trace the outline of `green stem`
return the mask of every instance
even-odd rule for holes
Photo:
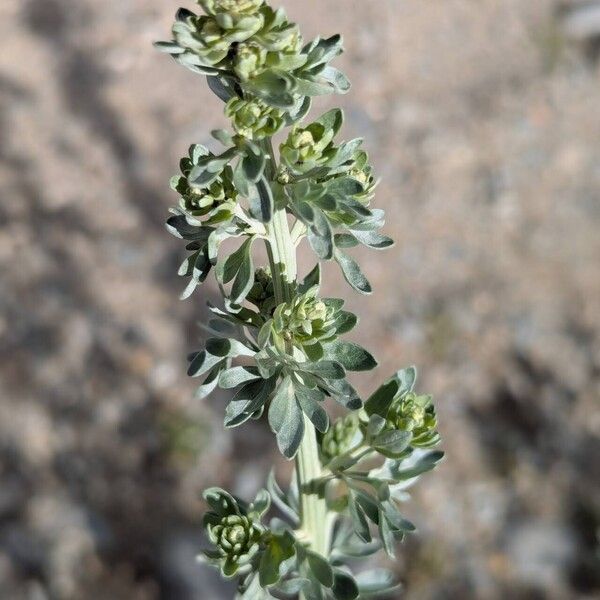
[[[301,533],[305,538],[311,549],[325,556],[329,553],[331,527],[325,500],[308,489],[310,482],[320,477],[323,473],[319,454],[319,450],[315,428],[310,420],[305,415],[305,433],[296,458],[296,471],[300,501]],[[277,304],[290,301],[295,293],[294,286],[297,277],[296,248],[291,236],[285,208],[276,205],[272,220],[267,226],[267,250],[274,283],[275,297]],[[271,180],[275,178],[276,167],[271,141],[267,139],[262,147],[270,157],[268,163],[266,173]]]

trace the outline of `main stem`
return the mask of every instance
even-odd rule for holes
[[[322,470],[315,428],[310,420],[304,415],[305,432],[296,459],[296,471],[300,502],[301,532],[312,549],[324,556],[328,556],[330,541],[328,514],[325,499],[308,489],[310,482],[322,476]],[[286,211],[284,207],[278,207],[276,198],[276,207],[271,221],[267,226],[268,239],[267,249],[274,285],[275,297],[277,304],[290,301],[295,293],[294,286],[297,276],[296,249],[291,237]],[[267,173],[273,181],[276,171],[276,165],[271,143],[269,139],[264,146],[265,152],[270,156]]]

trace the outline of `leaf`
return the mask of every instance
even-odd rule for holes
[[[270,508],[271,504],[271,499],[270,495],[267,490],[261,489],[257,494],[249,509],[249,514],[258,519],[262,518],[267,512]]]
[[[372,291],[371,285],[362,272],[356,261],[338,249],[336,249],[334,258],[339,265],[347,282],[357,291],[364,294],[370,294]]]
[[[355,238],[362,244],[370,248],[377,249],[385,249],[394,245],[394,241],[388,237],[373,231],[365,231],[353,230],[352,232]]]
[[[407,393],[412,391],[414,387],[416,381],[417,375],[417,371],[416,367],[413,366],[400,370],[396,373],[396,377],[400,386],[398,391],[399,397],[404,397]]]
[[[187,374],[191,377],[198,377],[206,373],[222,360],[221,357],[211,355],[204,350],[194,355],[188,368]]]
[[[260,177],[256,183],[247,185],[250,214],[256,219],[264,223],[271,221],[274,208],[274,201],[271,187],[264,177]]]
[[[260,379],[260,375],[255,367],[240,366],[236,366],[221,372],[219,379],[219,386],[224,389],[230,389],[247,382]]]
[[[325,356],[332,360],[339,362],[347,371],[367,371],[377,367],[377,362],[369,352],[361,346],[355,343],[351,342],[337,340],[324,346],[325,350]]]
[[[382,543],[383,549],[390,558],[395,558],[395,539],[389,523],[382,510],[379,510],[379,523],[378,525],[380,538]]]
[[[250,356],[254,356],[255,352],[236,339],[228,338],[209,338],[206,343],[206,351],[210,354],[224,358],[227,357]]]
[[[365,404],[365,410],[369,416],[375,414],[379,415],[384,418],[387,416],[389,408],[400,388],[400,384],[396,378],[391,378],[374,392],[367,400]]]
[[[363,402],[352,385],[346,379],[339,379],[341,380],[329,381],[328,382],[329,387],[335,400],[343,406],[350,410],[357,410],[363,407]]]
[[[348,504],[349,511],[354,531],[359,538],[366,543],[371,542],[372,538],[365,513],[361,506],[357,503],[353,494],[351,492],[350,496],[350,500]]]
[[[323,212],[319,209],[315,207],[313,210],[313,220],[307,231],[307,237],[310,244],[317,256],[324,260],[332,259],[334,252],[333,234],[329,221]]]
[[[251,249],[254,238],[250,237],[242,243],[238,249],[227,258],[224,262],[217,265],[217,278],[221,283],[226,284],[234,279],[230,294],[230,301],[234,304],[240,304],[245,298],[254,284],[254,268],[251,253]]]
[[[320,286],[321,282],[321,272],[320,265],[318,262],[313,269],[307,275],[299,286],[298,291],[299,294],[303,294],[312,288],[316,286]]]
[[[334,325],[336,329],[336,334],[341,335],[350,332],[357,325],[358,321],[358,317],[354,314],[348,311],[340,311],[337,316]]]
[[[295,386],[296,397],[304,413],[311,421],[317,430],[322,433],[326,433],[329,428],[329,418],[327,413],[314,397],[310,394],[308,389],[302,386]]]
[[[401,586],[396,580],[394,573],[386,569],[375,569],[358,574],[356,579],[360,592],[360,598],[372,598],[382,595],[389,596],[389,594],[398,590]]]
[[[333,131],[334,135],[338,133],[343,123],[344,117],[343,112],[340,108],[335,108],[328,111],[319,117],[315,122],[320,124],[324,126],[325,131]]]
[[[324,360],[314,363],[300,363],[302,370],[313,374],[328,380],[334,380],[343,379],[345,375],[345,371],[342,365],[337,362],[329,360]]]
[[[392,467],[392,476],[395,481],[406,481],[432,470],[443,457],[444,459],[444,453],[440,450],[434,450],[433,452],[429,452],[421,458],[413,465],[407,469],[401,469],[398,467]]]
[[[357,583],[351,575],[341,570],[337,569],[334,572],[334,584],[332,590],[336,600],[354,600],[359,598],[359,591]]]
[[[282,512],[295,524],[299,523],[299,516],[292,506],[288,498],[276,481],[274,470],[272,469],[267,480],[267,489],[269,492],[273,501]]]
[[[282,381],[273,398],[269,409],[268,418],[271,428],[276,435],[277,442],[281,452],[286,458],[290,459],[294,457],[302,440],[304,432],[304,417],[301,409],[294,395],[294,389],[291,380],[288,376]]]
[[[249,252],[252,241],[251,237],[242,243],[233,253],[226,258],[221,267],[217,269],[217,270],[221,283],[226,284],[233,280],[239,271],[245,259],[245,257]]]
[[[265,587],[277,583],[280,579],[282,575],[282,567],[283,563],[295,554],[294,539],[288,532],[280,536],[272,536],[261,558],[259,568],[259,574],[260,586]]]
[[[332,587],[334,582],[333,571],[331,566],[327,560],[319,554],[308,549],[305,550],[307,563],[314,577],[324,586],[328,588]]]
[[[371,444],[373,448],[383,455],[388,457],[393,458],[399,455],[409,446],[413,436],[410,431],[394,430],[392,431],[384,431],[376,436],[372,441]]]
[[[251,147],[247,146],[246,154],[242,157],[241,162],[242,163],[241,168],[247,180],[253,183],[257,183],[262,176],[266,163],[266,157],[264,153],[260,151],[256,152],[253,152]]]

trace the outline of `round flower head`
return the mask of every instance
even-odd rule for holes
[[[260,544],[264,536],[264,528],[249,516],[245,507],[235,498],[223,490],[207,490],[205,496],[213,510],[205,514],[204,523],[208,538],[214,546],[214,550],[206,552],[207,558],[221,568],[222,574],[226,577],[231,577],[238,573],[245,573],[250,567],[250,563],[252,559],[260,549]]]
[[[325,128],[321,123],[315,122],[304,128],[295,126],[290,133],[285,143],[280,146],[280,153],[283,161],[292,171],[305,172],[324,164],[329,160],[334,149],[333,140],[335,133],[332,129]]]
[[[171,187],[181,195],[180,208],[186,213],[193,217],[205,216],[226,203],[234,203],[237,197],[237,193],[233,184],[233,174],[230,167],[225,167],[220,176],[207,186],[200,187],[190,184],[188,177],[193,168],[200,158],[207,155],[206,149],[198,144],[190,147],[189,156],[182,159],[180,163],[181,174],[172,178]]]
[[[273,325],[277,340],[290,343],[300,348],[333,340],[336,336],[336,318],[341,307],[340,301],[329,299],[319,299],[318,294],[318,289],[316,285],[304,294],[296,296],[292,301],[279,305],[275,311]]]
[[[437,425],[437,420],[431,396],[427,395],[420,395],[410,392],[403,397],[398,399],[393,402],[387,415],[387,423],[390,428],[411,432],[413,436],[411,444],[416,447],[430,447],[436,444],[439,440],[439,435],[436,429]]]
[[[280,129],[284,126],[284,119],[283,112],[278,109],[269,106],[263,102],[257,99],[246,100],[236,97],[232,97],[228,102],[225,109],[225,113],[232,121],[232,125],[236,133],[246,138],[257,140],[274,135]]]
[[[221,13],[230,13],[236,15],[251,15],[256,13],[264,3],[264,0],[198,0],[198,2],[208,14],[215,15]]]
[[[235,73],[241,80],[246,81],[258,75],[264,70],[267,58],[267,52],[264,48],[252,43],[240,44],[236,50],[233,68]]]

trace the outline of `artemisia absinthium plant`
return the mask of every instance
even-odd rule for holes
[[[377,363],[368,350],[342,338],[356,326],[357,316],[345,310],[343,299],[320,297],[320,261],[336,261],[350,286],[362,294],[371,293],[371,285],[347,250],[360,244],[378,250],[389,247],[393,241],[379,232],[384,223],[384,211],[371,207],[376,182],[361,140],[337,141],[343,121],[342,111],[334,108],[312,121],[307,117],[313,96],[347,92],[350,85],[345,75],[329,63],[343,51],[340,35],[306,42],[282,9],[273,9],[262,0],[197,0],[204,13],[200,15],[183,8],[177,12],[172,41],[157,43],[157,47],[191,70],[206,77],[209,87],[225,104],[224,113],[231,121],[231,130],[215,130],[212,135],[225,149],[214,152],[197,143],[181,161],[181,172],[171,182],[180,199],[166,225],[172,234],[186,241],[189,254],[178,272],[189,280],[182,297],[189,297],[213,269],[224,300],[222,306],[212,305],[205,348],[190,357],[189,376],[203,378],[197,396],[204,397],[217,387],[233,391],[223,419],[226,428],[241,426],[250,419],[267,419],[282,455],[295,461],[295,476],[289,490],[283,491],[271,474],[265,487],[250,504],[216,487],[204,492],[210,510],[203,521],[211,545],[204,557],[228,578],[237,578],[239,599],[254,600],[285,596],[308,600],[368,598],[388,593],[396,587],[391,573],[381,569],[353,575],[347,563],[382,549],[393,558],[395,543],[415,528],[398,510],[407,486],[442,459],[441,451],[430,450],[439,442],[431,396],[415,393],[415,368],[400,369],[364,402],[346,378],[346,372],[371,370]],[[302,278],[297,277],[296,250],[304,238],[316,256],[316,267]],[[323,405],[332,400],[347,408],[347,415],[332,423]],[[265,243],[270,264],[256,268],[253,249]],[[232,237],[240,242],[233,253],[220,252],[222,242]],[[290,127],[277,153],[273,150],[272,136]]]

